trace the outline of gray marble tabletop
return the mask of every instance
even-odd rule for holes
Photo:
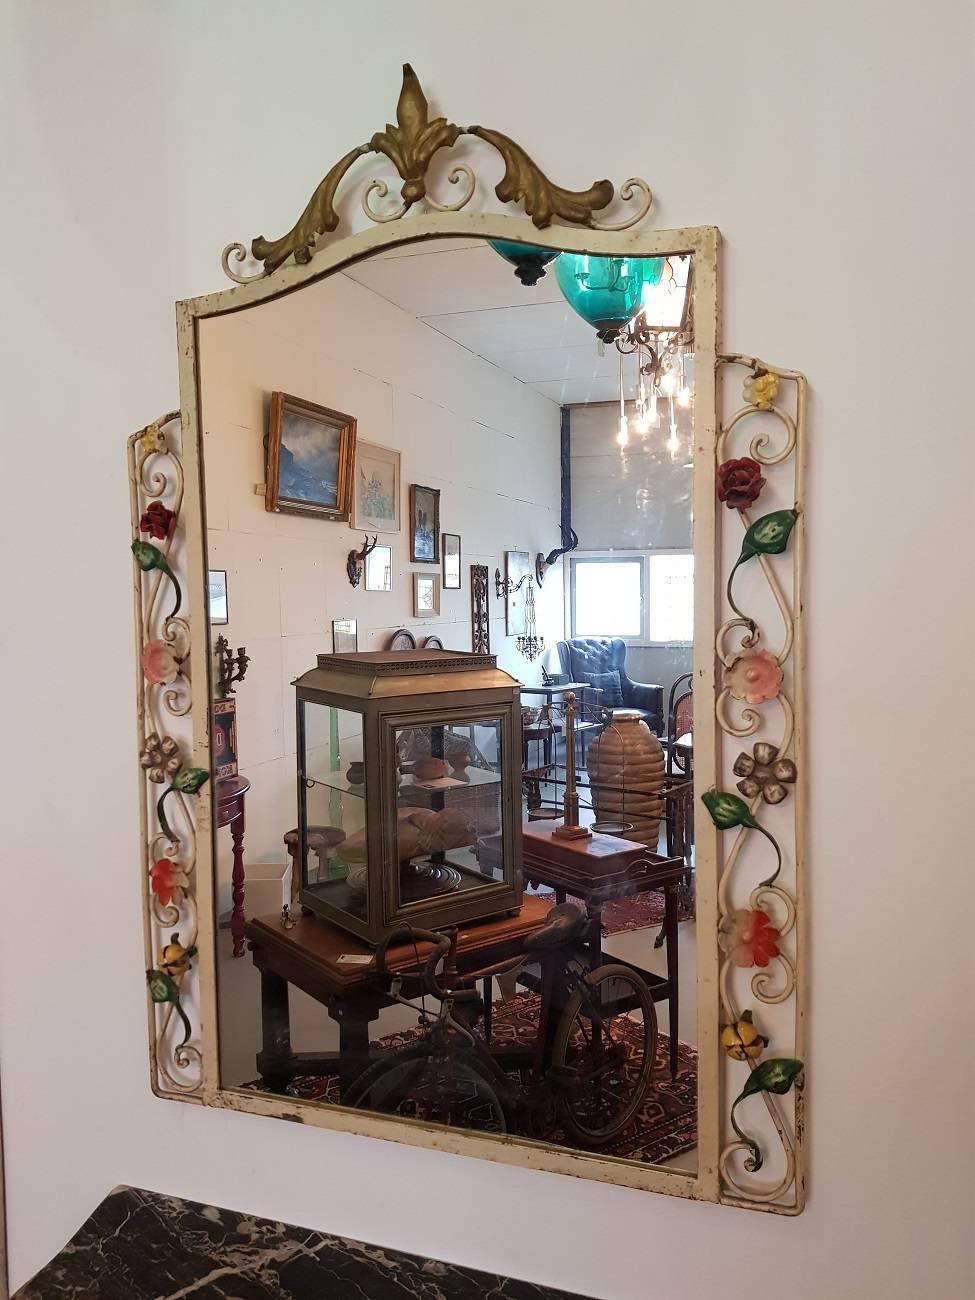
[[[454,1300],[477,1297],[483,1300],[574,1300],[570,1293],[460,1267],[133,1188],[120,1188],[111,1193],[58,1255],[12,1300],[170,1300],[192,1296],[192,1300],[341,1300],[403,1300]]]

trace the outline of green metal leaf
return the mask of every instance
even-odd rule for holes
[[[777,555],[785,551],[799,513],[794,509],[773,512],[762,517],[753,523],[746,532],[743,541],[741,558],[746,559],[759,554]]]
[[[716,828],[726,830],[741,826],[758,827],[745,801],[733,793],[710,790],[701,796]]]
[[[759,554],[776,555],[784,552],[798,516],[798,510],[790,509],[770,513],[756,520],[745,533],[740,554],[729,574],[726,589],[728,603],[737,616],[745,622],[754,634],[756,629],[755,621],[743,613],[735,602],[733,594],[733,581],[739,566]]]
[[[780,1095],[787,1093],[803,1068],[803,1062],[790,1058],[773,1058],[763,1062],[751,1072],[741,1092],[732,1105],[730,1113],[730,1119],[735,1132],[742,1143],[748,1147],[750,1154],[744,1166],[750,1172],[756,1172],[762,1168],[764,1160],[761,1150],[756,1140],[740,1128],[735,1115],[736,1108],[745,1099],[760,1092],[768,1092]]]
[[[175,616],[181,606],[182,595],[180,585],[162,552],[153,544],[139,540],[134,540],[131,545],[132,552],[138,566],[144,573],[158,570],[165,574],[173,584],[175,595],[175,605],[169,617]]]
[[[773,884],[782,868],[782,856],[780,846],[772,834],[756,820],[745,801],[738,796],[729,792],[713,790],[704,793],[701,797],[717,829],[726,830],[743,827],[757,831],[771,842],[776,852],[777,864],[775,872],[767,879],[761,882],[764,887]]]
[[[182,793],[196,794],[209,778],[209,773],[206,769],[194,768],[186,768],[181,770],[173,777],[171,788]]]
[[[167,974],[160,970],[150,970],[146,972],[148,986],[151,999],[154,1003],[160,1004],[178,1001],[178,988],[173,979]]]
[[[803,1062],[790,1058],[773,1058],[763,1062],[751,1072],[739,1097],[738,1101],[762,1091],[782,1095],[787,1093],[803,1068]]]

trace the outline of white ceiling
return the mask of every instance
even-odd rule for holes
[[[560,293],[552,270],[533,287],[526,287],[516,278],[514,268],[481,240],[441,239],[399,247],[345,270],[345,274],[454,341],[531,386],[542,395],[560,405],[612,400],[619,397],[619,353],[611,347],[600,357],[594,330],[570,309]],[[629,392],[635,384],[635,363],[626,366]]]

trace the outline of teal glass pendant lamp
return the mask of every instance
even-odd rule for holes
[[[596,329],[598,337],[607,343],[613,341],[624,327],[639,313],[644,304],[644,291],[660,283],[664,268],[664,258],[606,257],[563,252],[555,265],[556,278],[563,296],[575,312]]]
[[[489,246],[503,258],[515,266],[515,276],[526,286],[534,286],[546,273],[546,267],[560,255],[558,250],[550,249],[510,241],[488,240]]]

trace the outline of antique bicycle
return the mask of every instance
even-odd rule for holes
[[[614,1139],[635,1117],[651,1081],[657,1044],[656,1012],[649,988],[632,969],[615,963],[589,970],[585,957],[592,921],[571,904],[553,907],[541,929],[526,939],[521,954],[491,966],[458,975],[456,961],[457,931],[434,932],[406,927],[390,935],[376,952],[379,974],[390,975],[385,960],[390,945],[404,941],[433,945],[421,972],[391,975],[390,998],[420,1012],[420,1036],[372,1063],[349,1089],[342,1102],[349,1106],[501,1134],[515,1132],[539,1138],[560,1127],[581,1146],[598,1147]],[[530,963],[539,967],[540,1018],[533,1043],[491,1046],[479,1028],[485,1006],[476,982],[511,974]],[[435,1015],[402,994],[405,981],[420,977],[422,991],[440,1003]]]

